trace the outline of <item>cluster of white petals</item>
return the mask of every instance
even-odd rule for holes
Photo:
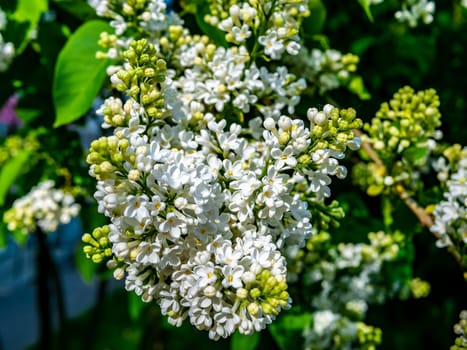
[[[60,224],[65,224],[70,222],[71,218],[77,216],[80,209],[80,205],[76,203],[72,195],[66,193],[59,189],[54,188],[55,184],[52,180],[47,180],[32,188],[28,194],[16,200],[13,204],[12,208],[5,212],[4,219],[10,231],[20,230],[25,234],[36,232],[38,228],[46,233],[55,232]]]
[[[264,328],[283,307],[288,307],[290,301],[284,287],[286,279],[286,261],[280,249],[293,246],[300,247],[311,233],[310,214],[307,210],[307,203],[294,188],[303,185],[317,197],[329,197],[330,175],[345,176],[345,169],[337,162],[344,154],[329,150],[318,150],[311,154],[312,167],[297,167],[300,157],[309,154],[310,132],[302,120],[281,116],[277,122],[270,118],[265,119],[263,128],[259,119],[251,121],[249,131],[234,123],[228,129],[224,120],[216,122],[211,114],[206,114],[201,122],[207,127],[196,132],[187,130],[182,119],[174,125],[152,126],[137,103],[133,101],[121,107],[131,114],[128,127],[118,127],[104,143],[116,145],[123,161],[121,168],[114,168],[109,162],[91,166],[91,175],[100,174],[95,196],[99,204],[99,210],[112,219],[109,237],[115,257],[124,263],[123,268],[116,269],[115,277],[122,277],[126,270],[126,288],[134,291],[146,301],[157,300],[172,324],[179,325],[187,316],[197,329],[208,329],[212,339],[229,336],[236,329],[247,334]],[[116,104],[115,99],[110,98],[102,109]],[[98,139],[92,148],[98,149],[103,141]],[[278,289],[284,300],[274,294],[274,288]],[[112,172],[102,176],[108,166]],[[246,132],[251,133],[248,138],[241,134]],[[334,109],[329,104],[324,110]]]
[[[441,201],[436,207],[434,213],[434,224],[430,227],[431,231],[438,235],[438,239],[436,243],[437,247],[444,247],[454,245],[463,247],[467,244],[467,158],[462,158],[458,163],[456,171],[451,174],[450,178],[446,181],[447,190],[444,194],[445,200]],[[464,149],[465,154],[467,149]]]
[[[433,21],[433,17],[435,10],[435,2],[427,0],[407,0],[402,6],[401,10],[400,10],[395,13],[395,17],[399,22],[405,23],[411,27],[416,27],[421,20],[425,24],[429,24]]]
[[[218,112],[222,112],[228,103],[245,113],[249,112],[255,104],[263,115],[278,118],[285,107],[289,113],[294,113],[294,108],[298,103],[301,92],[307,87],[304,79],[296,79],[295,75],[289,73],[284,65],[271,72],[265,67],[257,67],[255,63],[249,64],[249,55],[244,46],[229,48],[218,47],[209,55],[209,44],[200,43],[189,43],[181,47],[179,59],[180,64],[184,69],[183,73],[174,83],[174,88],[180,92],[185,111],[189,113],[203,112],[213,107]],[[261,100],[265,98],[269,101],[266,105]]]
[[[165,14],[166,10],[166,2],[163,0],[153,0],[134,2],[134,7],[130,6],[126,0],[88,0],[89,4],[95,9],[97,14],[102,17],[112,17],[111,25],[115,28],[116,35],[122,35],[129,27],[130,22],[131,23],[137,24],[140,28],[151,31],[160,31],[167,28],[167,23]]]
[[[292,57],[288,60],[297,72],[315,87],[317,87],[320,94],[324,93],[331,90],[336,89],[344,85],[348,82],[352,74],[356,71],[359,60],[358,56],[350,54],[342,54],[339,50],[329,49],[324,51],[317,49],[313,49],[309,51],[303,48],[296,57]]]
[[[399,243],[393,237],[382,232],[369,233],[370,244],[360,243],[356,244],[348,243],[341,243],[336,247],[331,248],[327,257],[320,258],[306,273],[305,280],[307,285],[319,285],[319,292],[311,297],[312,306],[317,310],[312,315],[312,323],[304,331],[304,349],[316,350],[333,348],[344,349],[359,348],[354,346],[360,342],[363,349],[365,334],[372,334],[377,337],[381,333],[379,329],[366,325],[362,322],[371,303],[383,303],[388,295],[402,289],[402,285],[389,286],[389,290],[381,283],[383,264],[396,260],[399,253]]]
[[[235,331],[248,335],[267,327],[282,309],[290,307],[291,300],[287,291],[286,251],[301,249],[312,231],[308,206],[312,200],[322,201],[329,196],[332,177],[344,178],[348,172],[341,163],[347,149],[357,150],[360,143],[351,130],[362,125],[353,110],[341,110],[326,104],[321,111],[311,107],[305,117],[291,117],[301,93],[306,88],[305,79],[298,79],[284,66],[257,66],[242,39],[249,31],[240,27],[241,34],[222,21],[221,26],[232,31],[234,46],[227,48],[217,46],[206,36],[192,35],[175,16],[165,15],[165,7],[153,5],[152,17],[164,17],[166,25],[142,26],[139,13],[146,13],[145,7],[125,11],[125,1],[91,1],[99,15],[110,17],[118,35],[101,37],[109,49],[108,55],[117,55],[122,61],[108,70],[113,86],[126,94],[125,98],[109,97],[97,112],[104,116],[103,128],[111,128],[113,135],[93,141],[89,152],[90,174],[98,180],[95,196],[101,212],[112,222],[85,237],[87,255],[97,261],[110,257],[108,267],[114,269],[114,277],[125,280],[126,289],[134,292],[146,302],[155,300],[170,323],[179,326],[186,319],[199,330],[207,330],[212,340],[230,336]],[[289,32],[280,43],[287,46],[269,54],[273,59],[294,42],[292,17],[306,11],[306,3],[274,1],[274,8],[267,8],[269,1],[255,3],[271,13],[272,25],[266,36],[284,28]],[[234,23],[245,23],[255,12],[247,3],[230,7]],[[129,30],[129,13],[137,17],[135,21],[144,30],[143,39],[133,41]],[[121,7],[123,14],[113,12]]]
[[[261,45],[264,55],[274,60],[280,59],[284,53],[291,55],[297,55],[301,47],[300,40],[298,35],[302,18],[308,16],[309,12],[307,1],[270,1],[236,1],[228,8],[228,15],[225,19],[221,20],[214,16],[208,16],[207,19],[212,25],[217,25],[219,29],[227,32],[226,37],[227,41],[237,44],[242,44],[253,35],[259,35],[256,42]]]

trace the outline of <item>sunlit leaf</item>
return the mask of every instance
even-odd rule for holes
[[[14,157],[8,160],[2,167],[0,171],[0,206],[5,203],[6,196],[10,187],[14,184],[16,179],[22,174],[25,166],[30,156],[30,152],[28,151],[22,150]]]
[[[368,0],[358,0],[363,9],[364,9],[365,13],[370,21],[373,22],[373,18],[370,7],[370,1]]]
[[[351,92],[355,94],[362,100],[366,100],[371,99],[371,95],[366,88],[364,84],[363,80],[361,76],[354,76],[350,81],[347,86],[347,87]]]
[[[54,75],[53,88],[53,96],[56,118],[54,126],[57,127],[75,121],[85,114],[92,104],[107,77],[106,70],[111,60],[99,59],[96,58],[96,52],[100,50],[98,43],[100,33],[106,31],[111,31],[110,25],[106,22],[99,20],[94,20],[85,23],[74,33],[70,37],[58,57]]]
[[[228,44],[225,38],[226,33],[219,29],[205,22],[204,17],[206,13],[206,8],[205,3],[201,2],[197,4],[196,11],[194,14],[198,25],[205,35],[211,38],[216,45],[224,47],[228,47]]]
[[[9,19],[23,24],[27,23],[28,25],[22,37],[20,43],[16,42],[17,45],[15,54],[18,54],[22,52],[26,46],[31,36],[32,31],[36,29],[38,25],[41,16],[44,12],[48,10],[48,0],[18,0],[15,12],[11,16]]]
[[[425,159],[428,155],[430,150],[426,147],[412,147],[405,149],[403,152],[403,157],[407,160],[412,163],[415,163]]]

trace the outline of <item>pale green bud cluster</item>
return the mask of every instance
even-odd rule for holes
[[[281,279],[276,276],[272,275],[271,271],[264,269],[258,274],[253,282],[247,283],[244,288],[238,289],[236,295],[240,303],[240,307],[245,307],[252,316],[256,317],[262,314],[266,314],[274,317],[278,315],[281,310],[290,307],[290,297],[287,291],[287,284],[285,279]]]
[[[124,126],[128,125],[129,120],[131,116],[132,107],[134,104],[134,100],[128,99],[122,107],[122,101],[119,99],[114,99],[108,98],[105,102],[101,109],[105,124],[114,127]]]
[[[36,152],[40,148],[40,144],[35,134],[33,133],[29,133],[24,137],[17,135],[12,135],[6,138],[3,143],[0,147],[0,166],[2,166],[11,158],[15,157],[19,152],[24,151],[28,151],[32,153]]]
[[[161,92],[160,85],[165,80],[166,68],[166,62],[157,57],[155,48],[152,44],[148,43],[146,39],[131,42],[129,49],[123,52],[122,56],[129,64],[129,68],[119,70],[113,77],[114,87],[118,90],[124,92],[138,102],[142,106],[149,117],[157,119],[164,117],[164,98]]]
[[[120,175],[126,175],[122,165],[124,161],[134,161],[134,159],[128,159],[124,156],[124,152],[129,145],[128,140],[119,138],[115,136],[111,136],[109,137],[102,137],[92,142],[87,159],[88,164],[95,166],[91,169],[98,180],[111,179],[116,178]]]
[[[110,230],[106,224],[105,226],[95,228],[91,234],[85,233],[82,237],[82,242],[85,243],[83,250],[87,258],[91,259],[95,263],[100,263],[106,259],[112,257],[112,247],[108,237]]]
[[[451,349],[449,350],[463,350],[467,349],[467,310],[463,310],[460,314],[460,321],[456,324],[454,326],[454,331],[457,336],[458,334],[458,336],[455,340],[455,344],[449,348]]]
[[[435,132],[437,128],[441,125],[440,119],[441,115],[438,109],[440,104],[438,95],[434,89],[430,89],[423,91],[416,92],[411,88],[407,86],[400,89],[396,92],[391,100],[382,104],[380,109],[372,120],[370,124],[365,124],[363,128],[367,131],[374,148],[380,153],[382,159],[392,159],[396,153],[400,153],[412,146],[417,145],[430,139],[436,137]]]
[[[361,139],[370,144],[379,160],[379,162],[372,158],[372,162],[357,164],[353,169],[353,176],[354,182],[365,190],[371,196],[397,191],[397,185],[402,185],[410,189],[418,187],[419,170],[426,166],[428,158],[437,145],[436,140],[441,137],[441,132],[437,129],[441,124],[440,119],[441,115],[438,108],[440,103],[436,91],[432,89],[416,92],[411,88],[407,86],[400,89],[389,102],[385,102],[370,123],[365,124],[364,129],[369,133]]]
[[[118,41],[118,37],[114,34],[110,34],[107,32],[102,32],[99,39],[98,44],[103,48],[108,50],[106,52],[100,51],[99,50],[96,54],[96,58],[101,59],[109,58],[112,59],[116,59],[118,56],[119,48]]]
[[[339,109],[328,104],[322,111],[319,111],[315,108],[310,108],[307,113],[307,117],[310,122],[310,134],[311,138],[317,140],[312,149],[312,151],[320,149],[324,149],[328,148],[334,151],[343,152],[348,147],[352,149],[357,149],[359,145],[352,146],[352,142],[356,139],[352,129],[359,129],[362,125],[362,121],[358,118],[355,110],[351,108],[345,109]]]
[[[429,294],[431,289],[430,284],[426,281],[424,281],[419,278],[414,278],[414,279],[410,281],[409,285],[411,292],[412,296],[417,299],[427,297]]]
[[[377,345],[381,344],[382,340],[382,333],[381,329],[373,326],[364,324],[363,322],[357,322],[357,337],[360,344],[360,349],[371,350],[375,350]]]
[[[344,218],[345,214],[344,209],[340,205],[338,201],[334,200],[329,204],[325,205],[321,203],[313,202],[311,211],[314,223],[314,227],[322,231],[326,231],[332,228],[336,228],[340,226],[340,220]]]

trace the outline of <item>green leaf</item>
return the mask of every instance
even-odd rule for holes
[[[90,283],[95,275],[99,266],[98,264],[93,263],[91,259],[88,259],[83,251],[84,243],[80,243],[75,251],[74,258],[75,266],[78,271],[85,282]]]
[[[416,163],[423,160],[427,157],[429,153],[429,149],[426,147],[419,147],[413,146],[415,147],[410,147],[404,150],[403,153],[403,157],[408,161],[412,163]]]
[[[28,23],[28,27],[22,39],[19,44],[17,42],[17,46],[15,54],[17,55],[23,51],[27,44],[31,36],[30,35],[32,31],[37,28],[41,16],[44,12],[48,10],[48,0],[18,0],[15,12],[11,16],[9,19],[18,22],[24,22]]]
[[[17,178],[21,175],[26,164],[30,156],[30,152],[28,151],[22,150],[14,157],[10,159],[5,163],[0,172],[0,206],[4,205],[6,196],[10,188],[14,183]]]
[[[308,5],[309,5],[310,15],[303,20],[302,27],[306,36],[316,35],[321,33],[325,23],[326,17],[326,8],[321,0],[309,0]]]
[[[371,99],[371,95],[366,88],[364,84],[363,80],[361,76],[354,76],[350,81],[347,86],[347,87],[351,92],[355,94],[362,100],[367,100]]]
[[[41,112],[39,109],[19,108],[18,108],[15,110],[19,118],[23,121],[27,123],[29,123],[36,119],[36,118],[40,116]]]
[[[218,46],[224,47],[228,47],[228,44],[225,38],[226,33],[219,29],[205,22],[204,17],[206,13],[206,4],[203,2],[198,2],[197,5],[195,15],[196,21],[202,32],[206,35]]]
[[[252,350],[256,349],[260,339],[260,333],[258,332],[254,332],[253,334],[249,335],[240,334],[239,332],[236,332],[232,335],[231,340],[230,349],[233,350]]]
[[[351,45],[350,52],[358,56],[362,56],[371,46],[375,45],[378,41],[379,40],[375,37],[371,36],[366,36],[361,38],[354,41]]]
[[[374,20],[371,11],[370,7],[370,3],[369,0],[358,0],[363,9],[364,9],[365,13],[370,21],[373,22]]]
[[[0,220],[0,254],[3,248],[4,249],[7,245],[8,244],[7,231],[6,225],[2,222]]]
[[[77,18],[82,20],[86,20],[92,18],[96,16],[95,10],[84,0],[54,0],[53,2],[60,8],[76,17]]]
[[[55,70],[53,85],[53,98],[56,115],[56,119],[54,125],[56,127],[72,122],[80,118],[89,109],[107,77],[106,70],[111,61],[109,60],[100,60],[96,59],[96,52],[101,48],[98,44],[100,33],[105,31],[110,32],[112,29],[108,23],[100,20],[94,20],[85,23],[72,34],[59,54]]]

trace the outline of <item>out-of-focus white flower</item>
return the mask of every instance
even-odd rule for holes
[[[59,224],[65,224],[70,222],[71,218],[78,215],[81,206],[75,202],[73,196],[53,187],[56,185],[53,181],[49,180],[41,183],[35,187],[26,195],[16,200],[13,204],[12,208],[5,212],[4,219],[10,231],[20,230],[25,234],[36,232],[37,228],[46,233],[55,232]]]

